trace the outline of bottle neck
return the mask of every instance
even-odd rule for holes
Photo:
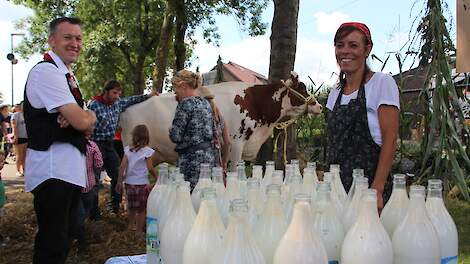
[[[291,225],[294,226],[304,226],[306,229],[312,222],[312,217],[310,204],[307,202],[296,202],[294,206],[294,209],[292,217]]]
[[[362,199],[359,211],[358,219],[357,220],[358,222],[370,224],[371,223],[378,223],[379,221],[379,217],[377,207],[377,203],[376,199],[375,201],[371,199]]]
[[[438,189],[430,188],[428,191],[427,197],[430,198],[435,198],[442,199],[442,189]]]

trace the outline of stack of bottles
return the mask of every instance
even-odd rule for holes
[[[457,263],[458,247],[457,229],[442,200],[442,181],[429,179],[427,195],[424,186],[410,185],[408,196],[405,174],[396,174],[393,178],[393,191],[380,216],[377,207],[377,191],[369,188],[369,182],[362,169],[354,169],[353,174],[353,183],[349,194],[344,190],[340,177],[340,167],[332,164],[329,171],[318,178],[315,163],[309,162],[301,174],[298,161],[294,160],[286,166],[285,171],[275,170],[274,162],[268,160],[264,173],[262,166],[253,166],[251,177],[247,177],[244,162],[238,163],[236,172],[228,172],[225,185],[223,178],[223,169],[218,167],[211,168],[206,164],[201,164],[200,179],[190,195],[189,185],[177,168],[168,168],[167,164],[159,167],[159,178],[149,197],[147,212],[147,263],[181,264],[226,263],[256,264],[260,263],[293,264],[319,263],[324,264],[403,264],[416,263],[420,264]]]

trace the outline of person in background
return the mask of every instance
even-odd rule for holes
[[[215,166],[215,161],[213,143],[213,118],[211,106],[207,100],[197,94],[196,88],[201,87],[202,80],[200,75],[187,70],[181,70],[176,73],[172,79],[172,83],[178,103],[175,114],[169,134],[171,140],[176,144],[175,151],[180,155],[177,163],[186,180],[190,182],[191,192],[198,182],[201,163],[207,163],[211,166]]]
[[[120,166],[119,172],[119,176],[116,187],[116,191],[120,194],[122,193],[123,189],[122,183],[125,182],[129,214],[129,229],[134,230],[138,233],[145,232],[145,224],[147,204],[147,200],[150,190],[148,175],[149,172],[156,180],[157,176],[152,163],[152,155],[154,154],[154,150],[148,146],[149,142],[149,131],[145,125],[137,125],[132,132],[132,146],[125,146],[123,159]]]
[[[111,197],[109,206],[113,213],[118,214],[121,200],[121,195],[115,191],[117,182],[120,159],[115,149],[113,140],[118,126],[119,116],[126,108],[138,103],[142,102],[159,93],[153,92],[148,95],[138,95],[121,98],[122,90],[121,84],[116,80],[108,80],[105,84],[101,94],[93,98],[88,107],[96,113],[97,117],[97,124],[91,139],[96,142],[102,154],[104,163],[104,168],[111,179],[111,186],[110,193]]]
[[[0,108],[0,121],[2,132],[2,138],[3,150],[5,151],[6,157],[15,155],[12,152],[13,138],[11,124],[11,120],[12,114],[9,110],[9,106],[7,105],[2,105]],[[8,164],[6,161],[4,163]]]
[[[1,222],[3,217],[4,211],[4,206],[6,199],[4,184],[3,185],[1,174],[2,174],[2,170],[4,166],[5,156],[5,152],[1,151],[0,152],[0,224]],[[8,238],[4,237],[1,233],[0,236],[0,248],[5,246],[8,241]]]
[[[114,144],[114,148],[115,148],[118,155],[120,159],[120,161],[122,160],[124,153],[124,148],[121,136],[122,129],[119,125],[116,131],[115,135],[113,139]]]
[[[25,87],[24,98],[24,116],[28,138],[25,167],[25,191],[32,193],[38,228],[34,243],[33,264],[62,264],[66,262],[68,253],[72,242],[76,235],[81,189],[86,186],[86,165],[85,161],[86,147],[85,133],[91,133],[97,118],[92,110],[83,110],[84,102],[78,84],[72,69],[72,64],[76,62],[80,53],[82,42],[81,22],[78,18],[62,17],[50,21],[48,43],[51,50],[44,54],[43,61],[35,65],[29,72]]]
[[[86,166],[87,176],[87,180],[86,187],[82,188],[81,195],[81,201],[79,209],[78,235],[77,236],[79,250],[83,251],[87,249],[88,245],[86,241],[85,222],[87,217],[89,217],[93,208],[94,204],[98,197],[98,193],[99,189],[96,181],[95,172],[100,171],[103,165],[102,155],[96,143],[89,139],[91,135],[87,135]]]
[[[14,112],[11,119],[11,123],[13,131],[14,139],[14,145],[16,156],[16,166],[18,175],[24,176],[24,168],[26,155],[27,141],[27,136],[26,127],[24,119],[23,108],[23,102],[22,102],[16,106],[16,112]]]
[[[369,181],[370,187],[377,190],[378,209],[381,210],[391,193],[391,187],[389,176],[395,153],[398,130],[399,112],[400,105],[398,88],[394,80],[390,75],[371,71],[366,62],[373,45],[370,30],[364,23],[351,22],[340,25],[335,35],[334,41],[336,60],[340,70],[340,77],[338,87],[331,89],[327,102],[327,127],[328,131],[327,144],[327,164],[340,164],[341,172],[341,180],[347,192],[352,186],[352,170],[356,168],[362,168]]]
[[[214,147],[215,165],[223,168],[226,173],[227,169],[227,164],[228,162],[231,143],[228,126],[225,121],[220,111],[215,102],[215,97],[211,91],[205,86],[201,86],[201,87],[197,89],[199,95],[207,99],[211,106],[212,111],[212,115],[214,123],[214,137],[213,141]]]

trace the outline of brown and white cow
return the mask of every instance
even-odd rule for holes
[[[307,93],[305,85],[297,81],[297,77],[293,77],[287,81],[278,84],[258,85],[252,85],[241,82],[227,82],[206,86],[215,96],[215,100],[230,130],[230,135],[232,139],[232,145],[229,158],[233,167],[240,160],[254,160],[261,146],[272,133],[275,124],[284,117],[295,118],[304,113],[315,114],[321,113],[322,107],[314,98]],[[169,130],[174,116],[177,102],[173,93],[157,96],[129,108],[121,114],[120,121],[124,145],[128,145],[131,141],[130,133],[133,127],[139,124],[146,124],[151,134],[150,146],[156,149],[156,163],[163,162],[176,163],[178,156],[174,149],[174,145],[169,138]]]

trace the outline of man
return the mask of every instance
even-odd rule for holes
[[[105,84],[101,95],[95,96],[93,101],[89,103],[89,108],[95,112],[97,117],[97,122],[96,127],[92,136],[92,140],[96,142],[102,154],[105,169],[107,173],[111,178],[111,191],[110,189],[111,198],[110,205],[113,213],[118,214],[121,200],[121,195],[114,190],[117,183],[118,175],[118,171],[120,164],[120,159],[115,149],[113,140],[116,132],[120,113],[130,106],[141,102],[159,93],[153,92],[148,95],[139,95],[122,98],[120,98],[122,91],[121,84],[115,80],[108,80]],[[92,218],[97,218],[96,212],[92,214]]]
[[[86,177],[85,157],[86,145],[85,134],[90,133],[96,120],[95,113],[83,110],[83,100],[71,67],[77,60],[81,49],[82,41],[81,21],[76,18],[62,17],[52,21],[49,26],[49,32],[48,43],[51,50],[44,55],[44,60],[31,69],[26,83],[24,101],[24,115],[28,137],[28,148],[26,157],[25,178],[25,189],[34,195],[34,209],[37,217],[38,231],[35,239],[33,263],[65,263],[72,240],[75,234],[81,187],[85,187]]]

